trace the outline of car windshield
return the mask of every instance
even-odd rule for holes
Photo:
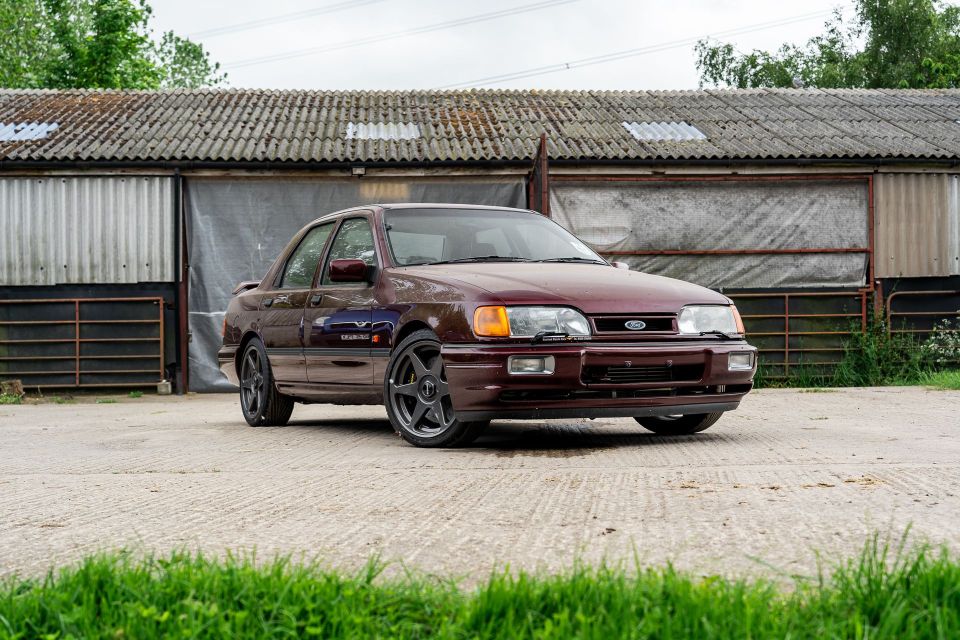
[[[559,225],[544,217],[529,213],[487,209],[401,209],[389,211],[385,214],[385,224],[395,264],[402,266],[459,262],[571,262],[608,264],[582,242]]]

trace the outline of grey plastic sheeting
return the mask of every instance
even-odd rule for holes
[[[802,181],[660,182],[554,182],[551,186],[551,216],[601,253],[612,251],[743,249],[864,248],[868,246],[868,199],[866,181]],[[687,280],[712,288],[825,287],[864,286],[868,260],[865,253],[806,253],[792,254],[610,256],[628,263],[636,270]]]
[[[330,212],[374,202],[438,202],[525,207],[525,189],[522,178],[503,179],[377,180],[366,178],[339,180],[234,178],[193,178],[185,180],[188,239],[190,332],[189,361],[190,390],[201,392],[234,390],[219,370],[217,359],[225,310],[238,281],[260,279],[291,238],[307,223]]]

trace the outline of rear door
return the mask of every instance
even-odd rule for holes
[[[310,293],[304,316],[304,343],[306,360],[307,378],[310,383],[330,385],[369,385],[373,383],[373,372],[371,350],[371,326],[376,287],[371,282],[335,283],[329,280],[329,263],[338,259],[361,259],[371,270],[379,267],[371,221],[366,215],[353,215],[343,219],[328,252],[316,286]]]
[[[302,336],[303,314],[325,246],[335,223],[329,222],[314,227],[307,232],[290,255],[273,288],[261,297],[261,332],[275,379],[281,382],[303,382],[306,378]]]

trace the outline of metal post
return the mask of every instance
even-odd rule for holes
[[[189,389],[189,342],[188,287],[189,267],[187,256],[188,251],[185,208],[183,199],[182,176],[177,169],[174,179],[176,216],[177,224],[179,278],[176,305],[178,318],[177,329],[177,341],[179,365],[177,390],[178,396],[187,393]]]
[[[74,300],[75,312],[75,383],[78,387],[80,384],[80,368],[81,356],[80,351],[81,345],[80,341],[81,337],[80,318],[80,300]]]
[[[549,173],[547,153],[547,138],[544,132],[540,137],[537,151],[534,158],[528,183],[528,208],[549,217],[550,213],[549,206]]]
[[[868,266],[867,275],[868,289],[873,296],[874,310],[874,318],[881,318],[883,311],[883,306],[882,291],[878,289],[874,278],[875,270],[875,205],[874,190],[875,180],[873,174],[867,177],[868,199]]]
[[[789,302],[790,294],[786,293],[784,296],[784,376],[789,377],[789,370],[790,362],[789,358],[790,348],[790,329]]]
[[[543,215],[550,218],[549,185],[549,171],[548,160],[547,137],[546,133],[541,134],[539,150],[539,167],[540,179],[539,184],[540,210]]]

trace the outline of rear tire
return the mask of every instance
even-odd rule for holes
[[[257,337],[249,342],[244,350],[240,363],[240,391],[241,407],[244,417],[250,426],[256,427],[265,426],[283,426],[287,424],[292,413],[294,403],[293,399],[283,395],[277,390],[268,358],[264,346]]]
[[[384,401],[391,424],[396,432],[407,442],[417,447],[453,447],[464,446],[475,440],[488,425],[489,421],[463,422],[455,417],[440,353],[441,343],[432,331],[426,329],[416,331],[403,340],[395,349],[388,366],[384,384]]]
[[[688,435],[700,432],[705,430],[717,422],[724,412],[720,411],[706,414],[692,414],[673,416],[647,416],[634,418],[640,425],[649,430],[660,435]]]

